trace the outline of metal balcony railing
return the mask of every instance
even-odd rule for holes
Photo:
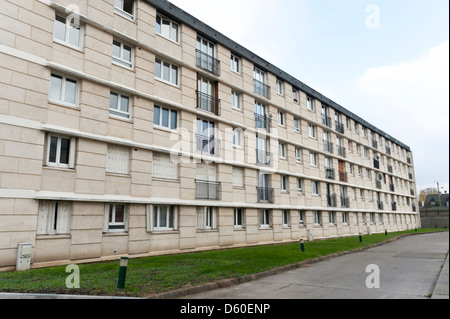
[[[221,200],[221,183],[217,182],[206,181],[200,180],[195,180],[196,186],[196,199],[218,200]]]
[[[345,158],[346,156],[346,148],[345,148],[342,146],[337,145],[337,151],[339,156],[341,156]]]
[[[374,168],[379,169],[380,169],[380,161],[375,159],[374,160]]]
[[[413,180],[413,176],[412,173],[408,173],[408,176],[410,180]]]
[[[389,189],[391,192],[395,192],[395,188],[394,184],[389,184]]]
[[[381,189],[382,188],[382,184],[381,181],[377,180],[375,181],[376,187],[377,189]]]
[[[196,135],[196,148],[197,152],[204,154],[220,157],[221,155],[221,140],[216,139],[212,136],[205,136],[197,134]]]
[[[410,189],[410,193],[413,197],[415,195],[415,191],[412,189]]]
[[[346,208],[350,208],[350,202],[348,197],[341,196],[341,207]]]
[[[397,203],[392,203],[392,211],[397,211]]]
[[[269,152],[260,150],[256,150],[256,163],[259,165],[271,166],[273,162],[273,155]]]
[[[382,201],[379,201],[377,204],[379,210],[384,210],[384,205]]]
[[[218,76],[220,76],[220,61],[212,56],[209,55],[197,49],[196,52],[196,60],[197,66],[210,72]]]
[[[372,139],[372,147],[374,148],[378,148],[378,141],[377,141],[374,139]]]
[[[265,188],[257,187],[258,202],[260,203],[263,202],[274,203],[274,192],[273,188]]]
[[[348,182],[348,173],[344,171],[339,171],[339,181],[342,182]]]
[[[411,164],[411,158],[409,157],[407,157],[407,163],[410,164]]]
[[[199,91],[196,91],[197,99],[197,108],[200,109],[204,110],[219,116],[221,115],[220,101],[221,100],[216,97],[203,93]]]
[[[255,128],[262,129],[264,129],[270,132],[271,124],[271,118],[267,117],[267,116],[256,113],[255,114]]]
[[[328,152],[332,154],[334,153],[333,148],[333,143],[326,140],[323,141],[324,145],[324,151]]]
[[[344,134],[345,130],[344,132],[344,124],[339,122],[340,121],[337,121],[335,122],[336,126],[336,131],[342,134]]]
[[[262,82],[258,80],[254,79],[254,93],[255,93],[269,99],[271,98],[271,87],[263,82]]]
[[[325,177],[328,179],[335,180],[335,170],[331,168],[325,168]]]
[[[327,195],[327,203],[328,207],[337,207],[337,195],[335,194],[331,195]]]
[[[393,166],[391,165],[387,165],[387,169],[389,173],[393,173]]]
[[[325,126],[326,124],[326,126],[331,128],[332,126],[332,122],[331,117],[327,116],[324,114],[322,114],[322,121]]]
[[[391,155],[391,151],[390,147],[386,146],[385,149],[386,147],[386,153],[389,155]]]

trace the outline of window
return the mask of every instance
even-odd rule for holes
[[[47,144],[46,165],[51,167],[70,168],[74,168],[75,150],[75,138],[73,138],[48,134]]]
[[[299,226],[304,226],[305,224],[305,212],[303,211],[299,211]]]
[[[367,158],[369,158],[369,153],[368,148],[364,147],[364,156]]]
[[[370,213],[370,222],[371,224],[375,224],[375,213]]]
[[[173,65],[172,64],[168,62],[162,61],[160,59],[156,59],[155,62],[155,76],[156,78],[176,86],[178,85],[178,67]]]
[[[55,19],[54,32],[54,40],[65,45],[71,46],[78,49],[81,47],[81,29],[79,23],[75,17],[71,20],[62,16],[56,15]]]
[[[281,175],[280,178],[280,183],[281,191],[285,192],[289,192],[289,177],[284,175]]]
[[[349,152],[352,152],[353,150],[353,142],[349,140],[348,141],[348,148]]]
[[[350,164],[350,175],[352,175],[353,177],[354,173],[354,164]]]
[[[294,88],[292,90],[293,102],[298,103],[299,101],[299,97],[298,90]]]
[[[359,124],[356,122],[354,122],[354,130],[356,134],[359,134]]]
[[[300,132],[300,121],[299,119],[294,117],[294,131],[298,133]]]
[[[240,147],[244,146],[242,144],[243,130],[240,128],[233,128],[232,132],[233,134],[233,146]]]
[[[133,65],[132,60],[132,50],[131,46],[129,46],[119,41],[115,40],[113,40],[112,59],[113,63],[123,66],[124,66],[131,69]]]
[[[170,109],[154,105],[154,119],[153,124],[159,127],[166,128],[172,130],[176,130],[177,128],[178,122],[177,117],[178,119],[178,112],[175,110]]]
[[[356,152],[359,156],[360,152],[360,145],[358,144],[356,144]]]
[[[298,147],[296,147],[295,150],[295,156],[296,162],[301,162],[302,160],[302,149]]]
[[[178,24],[166,18],[161,16],[158,14],[156,17],[156,33],[159,34],[164,37],[178,43],[178,32],[179,28]]]
[[[283,210],[282,213],[282,218],[283,226],[286,227],[290,227],[290,211],[288,210]]]
[[[278,122],[280,126],[285,126],[285,116],[284,112],[280,111],[278,111]]]
[[[128,232],[128,207],[123,204],[116,204],[112,203],[107,205],[106,204],[107,209],[107,213],[105,215],[106,219],[105,228],[105,232]]]
[[[115,13],[117,13],[129,19],[133,20],[134,18],[134,0],[114,0],[114,9]]]
[[[317,163],[317,154],[312,152],[310,152],[310,164],[311,166],[315,166],[319,165]]]
[[[236,187],[244,187],[244,169],[239,167],[233,167],[233,171],[232,175],[233,179],[233,186]]]
[[[371,173],[369,169],[366,169],[366,177],[369,181],[371,178]]]
[[[207,206],[209,207],[198,207],[197,210],[197,229],[200,230],[212,230],[217,228],[216,219],[216,209],[213,207]]]
[[[152,170],[152,178],[174,180],[178,180],[179,174],[178,164],[176,161],[172,161],[170,154],[166,154],[155,152],[153,153]]]
[[[279,157],[283,159],[287,158],[286,157],[286,145],[282,143],[279,143]]]
[[[231,55],[231,70],[237,73],[240,73],[240,58],[232,54]]]
[[[366,213],[362,213],[362,223],[365,224],[367,223],[366,217]]]
[[[301,178],[297,178],[297,192],[300,193],[304,193],[304,180]]]
[[[314,225],[321,225],[321,212],[317,211],[314,211],[313,214]]]
[[[270,210],[266,209],[261,209],[259,213],[260,224],[260,228],[271,228],[272,226],[272,214]]]
[[[358,166],[358,176],[361,177],[362,175],[362,167],[360,166]]]
[[[37,235],[54,235],[69,234],[69,229],[71,209],[71,202],[49,201],[40,201],[39,206],[37,226]]]
[[[162,205],[152,206],[151,214],[148,219],[150,223],[149,227],[149,231],[172,231],[176,230],[177,226],[176,209],[174,206],[166,205],[168,206]]]
[[[316,126],[312,125],[313,124],[308,124],[308,133],[309,137],[316,138]]]
[[[312,98],[308,96],[307,99],[307,109],[313,111],[314,111],[314,102],[313,98]]]
[[[110,173],[123,174],[129,174],[129,163],[130,157],[129,148],[120,146],[112,145],[108,145],[107,154],[106,172]]]
[[[282,95],[284,94],[283,86],[283,82],[281,80],[277,79],[276,82],[276,90],[277,94]]]
[[[78,89],[77,81],[63,76],[52,73],[50,81],[50,89],[49,100],[55,102],[60,103],[67,104],[74,107],[77,103]]]
[[[245,227],[245,220],[244,209],[240,208],[234,208],[234,228],[241,228],[241,229]]]
[[[320,195],[320,182],[316,181],[312,181],[311,184],[312,182],[312,194],[315,195]]]
[[[231,103],[232,107],[236,109],[241,110],[240,95],[240,94],[234,91],[232,91],[231,96]]]
[[[335,225],[336,223],[336,212],[330,212],[328,213],[329,217],[329,224],[331,225]]]
[[[360,189],[360,197],[361,201],[365,201],[365,191],[362,189]]]
[[[342,212],[343,224],[344,225],[348,225],[349,223],[349,213],[345,212],[343,214]]]
[[[110,104],[109,109],[110,115],[117,116],[123,118],[130,119],[130,99],[128,96],[120,94],[120,93],[111,92],[110,95]]]

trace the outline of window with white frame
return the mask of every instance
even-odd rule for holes
[[[371,224],[375,224],[375,213],[370,213],[370,222]]]
[[[364,189],[360,189],[360,197],[361,201],[365,201],[365,193]]]
[[[78,98],[78,81],[58,74],[52,73],[50,81],[50,87],[49,100],[53,102],[65,104],[65,105],[76,106]]]
[[[37,235],[56,235],[69,234],[70,229],[71,203],[62,201],[39,201],[39,206],[37,226]]]
[[[278,111],[278,124],[281,126],[285,126],[285,113],[281,111]]]
[[[283,82],[281,80],[277,79],[276,82],[276,90],[277,94],[282,95],[284,94],[283,86]]]
[[[179,180],[179,170],[177,161],[172,161],[170,154],[166,154],[157,152],[153,152],[152,171],[152,177],[158,179]]]
[[[365,224],[367,223],[366,214],[367,213],[362,213],[362,223]]]
[[[304,226],[305,224],[306,219],[305,218],[305,212],[303,211],[299,211],[299,226]]]
[[[314,225],[321,225],[322,222],[321,217],[321,212],[317,211],[313,211],[313,219]]]
[[[231,94],[231,103],[232,107],[236,109],[241,110],[240,95],[240,94],[235,91],[232,91]]]
[[[284,227],[290,227],[290,211],[288,210],[283,210],[282,213],[282,222]]]
[[[342,213],[343,225],[348,225],[349,223],[349,214],[348,212],[344,212]]]
[[[313,124],[308,124],[308,133],[309,137],[314,138],[316,138],[316,126],[312,125]]]
[[[314,99],[311,97],[307,96],[307,109],[311,111],[314,111],[315,106],[314,103]]]
[[[300,193],[304,193],[304,182],[303,178],[297,178],[297,192]]]
[[[261,209],[259,212],[259,224],[260,228],[265,228],[267,229],[272,227],[272,214],[271,210],[267,209]]]
[[[51,134],[47,134],[46,154],[46,158],[45,165],[51,167],[68,168],[75,169],[75,148],[76,140],[72,137],[62,136]]]
[[[240,58],[233,54],[231,54],[231,58],[230,60],[231,66],[231,70],[237,73],[240,73]]]
[[[280,178],[280,185],[281,191],[285,192],[289,192],[289,177],[285,175],[281,175]]]
[[[164,17],[158,14],[157,13],[156,20],[156,33],[160,35],[177,43],[179,42],[179,25],[171,20]]]
[[[329,224],[331,225],[335,225],[336,223],[336,212],[328,212],[329,220]]]
[[[371,174],[370,170],[366,168],[366,179],[370,180],[371,178]]]
[[[358,166],[358,176],[361,177],[362,175],[362,167],[360,166]]]
[[[244,169],[240,167],[235,167],[234,165],[233,170],[232,176],[233,178],[233,186],[236,187],[244,187]]]
[[[298,133],[300,132],[300,126],[301,122],[300,119],[299,119],[295,117],[294,118],[294,131]]]
[[[298,103],[299,101],[299,93],[297,89],[295,88],[293,88],[292,91],[292,98],[294,103]]]
[[[316,153],[310,152],[310,165],[313,166],[317,166],[318,164],[317,154]]]
[[[148,216],[147,219],[149,223],[148,227],[148,231],[152,232],[154,231],[158,232],[159,231],[177,231],[177,207],[170,205],[154,205],[147,208],[151,211],[147,211]]]
[[[282,143],[279,143],[279,157],[283,159],[287,158],[286,157],[286,144]]]
[[[125,44],[118,40],[113,40],[112,51],[112,59],[113,63],[126,67],[131,69],[133,66],[133,51],[132,47],[126,44]]]
[[[114,0],[114,9],[115,13],[117,13],[131,20],[135,19],[134,18],[134,0]]]
[[[130,111],[131,107],[130,102],[130,97],[126,95],[119,93],[110,91],[110,98],[109,111],[110,115],[111,115],[122,118],[129,119],[131,118]]]
[[[171,63],[169,62],[163,61],[159,59],[155,59],[155,76],[156,78],[173,85],[178,86],[178,78],[179,68]]]
[[[239,229],[241,229],[245,227],[245,213],[243,208],[234,208],[234,228]]]
[[[55,18],[54,31],[54,39],[55,41],[75,48],[80,50],[81,44],[81,27],[79,21],[76,17],[72,17],[72,19],[68,20],[70,18],[56,14]]]
[[[197,229],[200,230],[212,230],[217,228],[216,217],[216,208],[208,206],[206,207],[198,207],[197,210]]]
[[[177,110],[175,110],[155,105],[154,108],[153,120],[153,124],[158,127],[173,130],[177,130],[178,126],[178,114]]]
[[[128,205],[116,203],[111,203],[106,205],[105,220],[105,225],[104,232],[128,232]]]
[[[243,130],[240,128],[234,128],[232,129],[233,139],[233,146],[240,147],[244,146],[243,145],[242,140],[243,142]]]
[[[311,181],[312,190],[312,194],[315,195],[320,195],[321,191],[320,193],[320,182],[318,181]]]
[[[296,147],[295,150],[295,156],[296,162],[302,162],[302,149],[300,147]]]
[[[121,146],[108,144],[107,155],[106,172],[110,173],[121,174],[129,174],[129,167],[130,155],[129,148]]]
[[[354,164],[350,164],[350,175],[352,175],[353,177],[354,173]]]

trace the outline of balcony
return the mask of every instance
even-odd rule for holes
[[[257,187],[258,199],[258,203],[274,203],[274,190],[271,188],[265,188]]]
[[[348,182],[348,173],[344,171],[339,171],[339,181],[342,182]]]
[[[346,155],[346,150],[343,146],[339,146],[338,144],[337,149],[338,155],[344,157],[345,159]]]
[[[408,176],[410,180],[413,180],[413,176],[412,173],[408,173]]]
[[[385,149],[386,147],[386,154],[391,155],[391,151],[390,147],[386,146]]]
[[[378,142],[374,139],[372,139],[372,147],[374,148],[378,148]]]
[[[196,59],[197,67],[199,67],[212,73],[218,76],[220,76],[220,61],[212,56],[209,55],[197,49],[196,52]]]
[[[221,114],[220,101],[221,100],[213,96],[203,93],[199,91],[196,91],[197,97],[197,108],[214,114],[220,116]]]
[[[254,93],[255,93],[264,97],[268,99],[270,99],[271,95],[271,90],[270,86],[269,86],[263,82],[254,79]]]
[[[382,201],[379,201],[377,204],[379,210],[384,210],[384,205]]]
[[[382,185],[381,181],[377,180],[375,182],[377,190],[378,189],[382,189]]]
[[[415,212],[417,211],[417,209],[415,205],[412,206],[412,211]]]
[[[348,197],[341,196],[341,207],[346,208],[350,208],[350,202]]]
[[[407,157],[407,163],[410,164],[411,164],[411,158],[409,157]]]
[[[391,192],[395,192],[395,188],[394,184],[389,184],[389,189]]]
[[[392,211],[397,211],[397,203],[392,203]]]
[[[411,196],[415,196],[415,191],[412,189],[410,189],[410,192]]]
[[[200,180],[195,180],[196,186],[196,199],[217,200],[221,200],[221,183],[217,182],[204,181]]]
[[[387,169],[389,173],[393,173],[393,166],[391,165],[387,165]]]
[[[339,133],[344,134],[344,124],[339,122],[340,121],[337,121],[335,122],[336,126],[336,131]]]
[[[332,124],[332,121],[330,117],[325,115],[326,114],[322,114],[322,121],[325,126],[326,124],[326,126],[331,128]]]
[[[273,162],[273,155],[269,152],[264,151],[256,149],[256,163],[259,165],[271,166]]]
[[[328,152],[332,154],[334,153],[333,150],[333,143],[330,142],[326,140],[323,141],[324,145],[324,151]]]
[[[196,135],[196,151],[199,153],[220,157],[221,155],[221,140],[216,139],[212,136],[205,136],[197,134]]]
[[[327,206],[330,207],[337,207],[337,195],[335,194],[331,195],[327,195]]]
[[[374,162],[374,168],[379,169],[380,169],[380,161],[375,159],[374,160],[373,164]]]
[[[269,132],[270,132],[271,124],[271,118],[267,117],[267,116],[255,113],[255,128],[260,129],[264,129]]]
[[[331,168],[325,168],[325,177],[328,179],[335,180],[335,170]]]

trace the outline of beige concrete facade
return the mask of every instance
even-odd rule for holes
[[[0,269],[14,269],[20,242],[33,244],[32,267],[131,257],[276,243],[293,241],[408,229],[420,226],[417,208],[413,157],[410,149],[370,129],[363,130],[364,125],[338,111],[343,130],[336,131],[336,111],[330,106],[323,122],[321,99],[313,98],[314,109],[308,109],[308,94],[299,89],[294,95],[292,84],[284,80],[277,84],[277,75],[263,70],[267,68],[241,56],[174,17],[170,18],[145,1],[132,1],[132,10],[114,7],[114,1],[42,0],[2,1],[0,7]],[[199,63],[196,51],[199,36],[213,47],[215,61],[205,55],[206,65]],[[258,105],[264,105],[269,131],[255,114]],[[255,68],[264,71],[264,91],[255,81]],[[57,23],[69,17],[80,23],[80,32],[69,23]],[[232,71],[231,57],[238,58],[238,69]],[[205,125],[214,129],[198,131],[197,125]],[[259,163],[261,153],[272,161]],[[337,137],[346,153],[339,154]],[[220,73],[211,67],[220,60]],[[117,112],[123,105],[128,104],[128,111]],[[330,146],[325,141],[324,132],[328,132]],[[266,146],[257,137],[266,136]],[[202,84],[211,86],[202,92]],[[201,109],[212,104],[213,110]],[[117,47],[120,56],[112,54]]]

